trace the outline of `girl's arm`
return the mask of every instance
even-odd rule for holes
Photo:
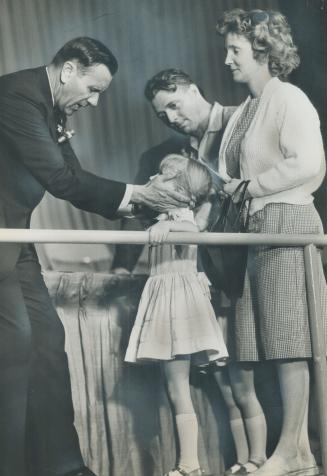
[[[205,231],[208,227],[210,214],[212,209],[212,202],[208,201],[209,202],[204,202],[201,206],[196,209],[195,214],[195,219],[198,229],[198,231]],[[214,198],[217,199],[217,197]]]

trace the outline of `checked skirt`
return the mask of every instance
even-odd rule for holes
[[[234,330],[234,348],[236,361],[253,361],[275,359],[307,358],[312,356],[308,317],[303,248],[289,247],[255,246],[249,248],[248,260],[243,295],[236,303]],[[250,217],[249,233],[279,233],[300,234],[305,233],[322,234],[321,220],[313,204],[305,205],[298,205],[282,203],[270,203]],[[323,320],[327,321],[327,289],[321,261],[320,259],[319,282]],[[324,322],[326,334],[326,322]]]

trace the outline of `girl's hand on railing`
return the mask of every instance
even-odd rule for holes
[[[170,231],[170,225],[169,221],[159,221],[148,229],[149,233],[149,243],[153,245],[159,244],[163,242],[167,237]]]

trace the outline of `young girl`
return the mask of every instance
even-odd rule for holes
[[[169,182],[175,190],[186,192],[199,210],[195,217],[191,209],[174,209],[158,216],[157,223],[150,228],[150,275],[142,294],[134,326],[130,338],[125,360],[129,362],[140,362],[148,360],[160,361],[166,378],[169,396],[174,408],[180,451],[177,467],[165,476],[204,476],[199,464],[197,447],[198,433],[198,424],[191,398],[189,379],[191,362],[197,365],[205,364],[215,360],[224,364],[228,355],[220,328],[210,301],[208,282],[204,274],[197,272],[197,245],[182,245],[162,244],[170,231],[200,231],[204,226],[207,206],[206,202],[211,186],[211,177],[205,166],[198,162],[173,153],[163,159],[158,172],[167,178],[172,178]]]

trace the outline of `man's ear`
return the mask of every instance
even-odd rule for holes
[[[71,77],[75,75],[77,70],[77,66],[75,62],[71,61],[66,61],[63,65],[61,70],[60,79],[62,84],[64,84],[70,81]]]
[[[195,85],[197,84],[192,83],[191,85],[190,83],[189,90],[195,95],[199,94],[199,90],[197,86]]]

